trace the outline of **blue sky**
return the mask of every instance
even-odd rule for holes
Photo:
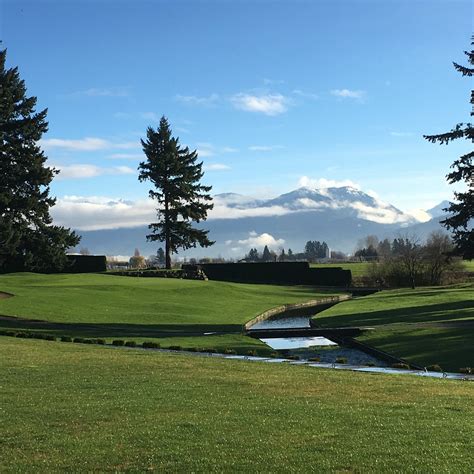
[[[8,50],[7,65],[18,66],[31,95],[38,96],[39,108],[48,107],[49,131],[42,142],[51,163],[63,170],[51,188],[59,203],[65,200],[82,206],[83,220],[93,219],[94,206],[121,199],[144,206],[149,186],[138,182],[136,169],[142,155],[139,142],[149,124],[155,127],[160,116],[165,114],[182,143],[198,149],[207,169],[205,179],[215,193],[235,192],[257,196],[273,196],[297,188],[300,184],[319,185],[351,181],[404,210],[429,207],[453,195],[444,178],[455,158],[470,147],[467,142],[442,147],[423,141],[422,134],[444,132],[460,121],[469,121],[470,82],[454,71],[452,61],[464,62],[462,50],[469,48],[472,25],[472,7],[469,1],[228,1],[16,1],[0,0],[0,37]]]

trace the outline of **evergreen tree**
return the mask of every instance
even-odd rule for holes
[[[149,195],[158,202],[157,212],[158,222],[148,225],[153,234],[147,235],[147,240],[165,242],[166,269],[171,268],[171,254],[177,252],[179,248],[186,249],[193,248],[197,245],[208,247],[214,243],[208,239],[208,231],[192,227],[192,221],[197,223],[207,219],[207,213],[213,206],[209,192],[212,186],[205,186],[199,183],[203,175],[202,162],[197,162],[198,155],[196,151],[190,151],[188,147],[182,148],[179,143],[179,139],[172,136],[172,132],[167,119],[163,116],[156,131],[148,126],[147,133],[147,139],[141,141],[147,160],[139,164],[139,181],[149,180],[153,184],[156,190],[150,190]]]
[[[265,245],[262,255],[262,261],[266,262],[274,260],[267,245]]]
[[[259,256],[258,252],[256,248],[251,248],[246,258],[248,261],[252,261],[255,262],[259,260]]]
[[[47,159],[37,143],[49,127],[46,121],[47,109],[40,112],[35,111],[37,97],[27,97],[25,83],[21,79],[17,68],[6,69],[6,50],[0,50],[0,247],[0,271],[15,271],[22,270],[51,272],[60,270],[67,265],[66,250],[77,245],[81,238],[69,229],[53,225],[49,210],[55,203],[55,199],[51,197],[49,185],[58,171],[45,165]]]
[[[456,248],[456,253],[463,256],[466,260],[474,258],[474,231],[472,223],[474,218],[474,150],[463,155],[451,165],[452,171],[447,175],[447,179],[450,184],[461,182],[465,182],[468,189],[464,192],[455,192],[454,196],[457,202],[451,204],[446,210],[450,215],[441,222],[445,227],[453,231],[453,238]],[[433,143],[447,144],[451,141],[462,138],[472,141],[474,140],[474,126],[470,123],[459,123],[449,132],[443,134],[433,135],[425,135],[424,138]],[[474,74],[474,50],[469,51],[465,51],[470,67],[463,66],[453,62],[455,69],[464,76],[472,77]],[[474,106],[474,91],[471,91],[471,96],[470,103]],[[470,45],[474,45],[474,37],[473,37]],[[474,107],[471,113],[472,117],[474,114]]]
[[[163,248],[160,247],[157,252],[157,261],[159,265],[165,265],[166,261],[165,253],[163,249]]]

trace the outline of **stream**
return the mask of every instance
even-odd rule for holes
[[[288,337],[284,338],[262,338],[260,340],[275,350],[294,355],[298,355],[301,359],[311,359],[318,358],[321,363],[334,364],[339,359],[344,358],[347,364],[352,365],[363,365],[376,366],[382,368],[387,367],[387,364],[383,361],[365,353],[357,349],[341,347],[336,343],[324,337]],[[253,325],[251,329],[278,329],[307,328],[311,327],[310,321],[314,313],[314,309],[312,314],[306,315],[274,317],[261,321]]]

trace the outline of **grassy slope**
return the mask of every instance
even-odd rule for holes
[[[237,471],[248,472],[395,472],[470,472],[472,468],[472,440],[474,436],[474,384],[462,382],[422,379],[409,376],[378,376],[249,362],[238,362],[152,353],[136,350],[117,350],[98,347],[0,337],[0,377],[2,388],[2,409],[0,413],[0,471],[98,471],[111,470],[193,472]]]
[[[419,288],[415,290],[407,289],[384,291],[362,298],[357,298],[337,305],[319,314],[316,318],[317,325],[329,327],[341,326],[370,326],[383,324],[432,322],[453,321],[474,319],[474,286],[465,285],[465,286],[441,288],[432,287],[428,288]]]
[[[242,351],[268,347],[259,341],[239,335],[191,337],[208,332],[241,333],[241,325],[265,310],[281,304],[305,301],[327,295],[319,293],[308,287],[293,287],[262,285],[250,285],[220,282],[151,278],[138,278],[88,274],[76,275],[55,275],[13,274],[0,277],[0,290],[13,293],[16,297],[0,300],[0,314],[58,322],[54,327],[33,323],[0,321],[0,327],[6,328],[42,330],[49,333],[77,336],[130,339],[137,341],[155,339],[164,344],[200,347],[212,347],[218,349],[229,347]]]
[[[358,338],[358,340],[416,364],[426,367],[433,364],[438,364],[445,370],[454,372],[463,367],[474,367],[474,327],[468,329],[464,328],[434,328],[420,329],[406,328],[371,331]]]
[[[293,287],[262,285],[253,285],[219,282],[153,278],[122,277],[96,274],[59,275],[15,274],[0,277],[0,289],[15,294],[15,297],[1,302],[0,310],[2,314],[43,319],[60,322],[72,322],[159,324],[242,324],[263,311],[277,305],[304,301],[319,297],[310,287]]]
[[[356,299],[336,305],[314,317],[317,324],[325,327],[344,326],[374,326],[375,330],[365,333],[360,340],[395,355],[424,366],[438,363],[446,370],[457,370],[461,367],[474,366],[474,289],[471,285],[448,288],[423,288],[415,290],[406,289],[381,292],[364,298]]]

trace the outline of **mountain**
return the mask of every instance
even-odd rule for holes
[[[379,199],[358,189],[347,186],[316,189],[303,187],[270,199],[259,199],[234,193],[225,193],[214,196],[214,208],[207,221],[201,224],[201,228],[210,229],[210,238],[216,241],[215,245],[206,249],[191,249],[179,255],[188,257],[219,256],[241,258],[252,246],[262,250],[265,244],[276,251],[281,247],[290,248],[295,252],[301,251],[308,240],[326,241],[331,249],[352,253],[358,240],[372,233],[382,238],[392,238],[400,233],[415,232],[423,239],[430,231],[442,229],[437,218],[424,223],[418,222],[414,217]],[[145,235],[149,232],[146,225],[137,227],[89,231],[78,231],[82,236],[80,247],[87,247],[91,253],[113,255],[131,255],[136,247],[145,255],[155,254],[159,244],[146,242]],[[434,212],[446,204],[442,203],[428,212]]]
[[[433,218],[434,218],[446,215],[447,213],[444,209],[448,208],[450,206],[450,202],[446,200],[445,200],[441,202],[441,203],[434,207],[426,211],[428,215],[429,215]]]

